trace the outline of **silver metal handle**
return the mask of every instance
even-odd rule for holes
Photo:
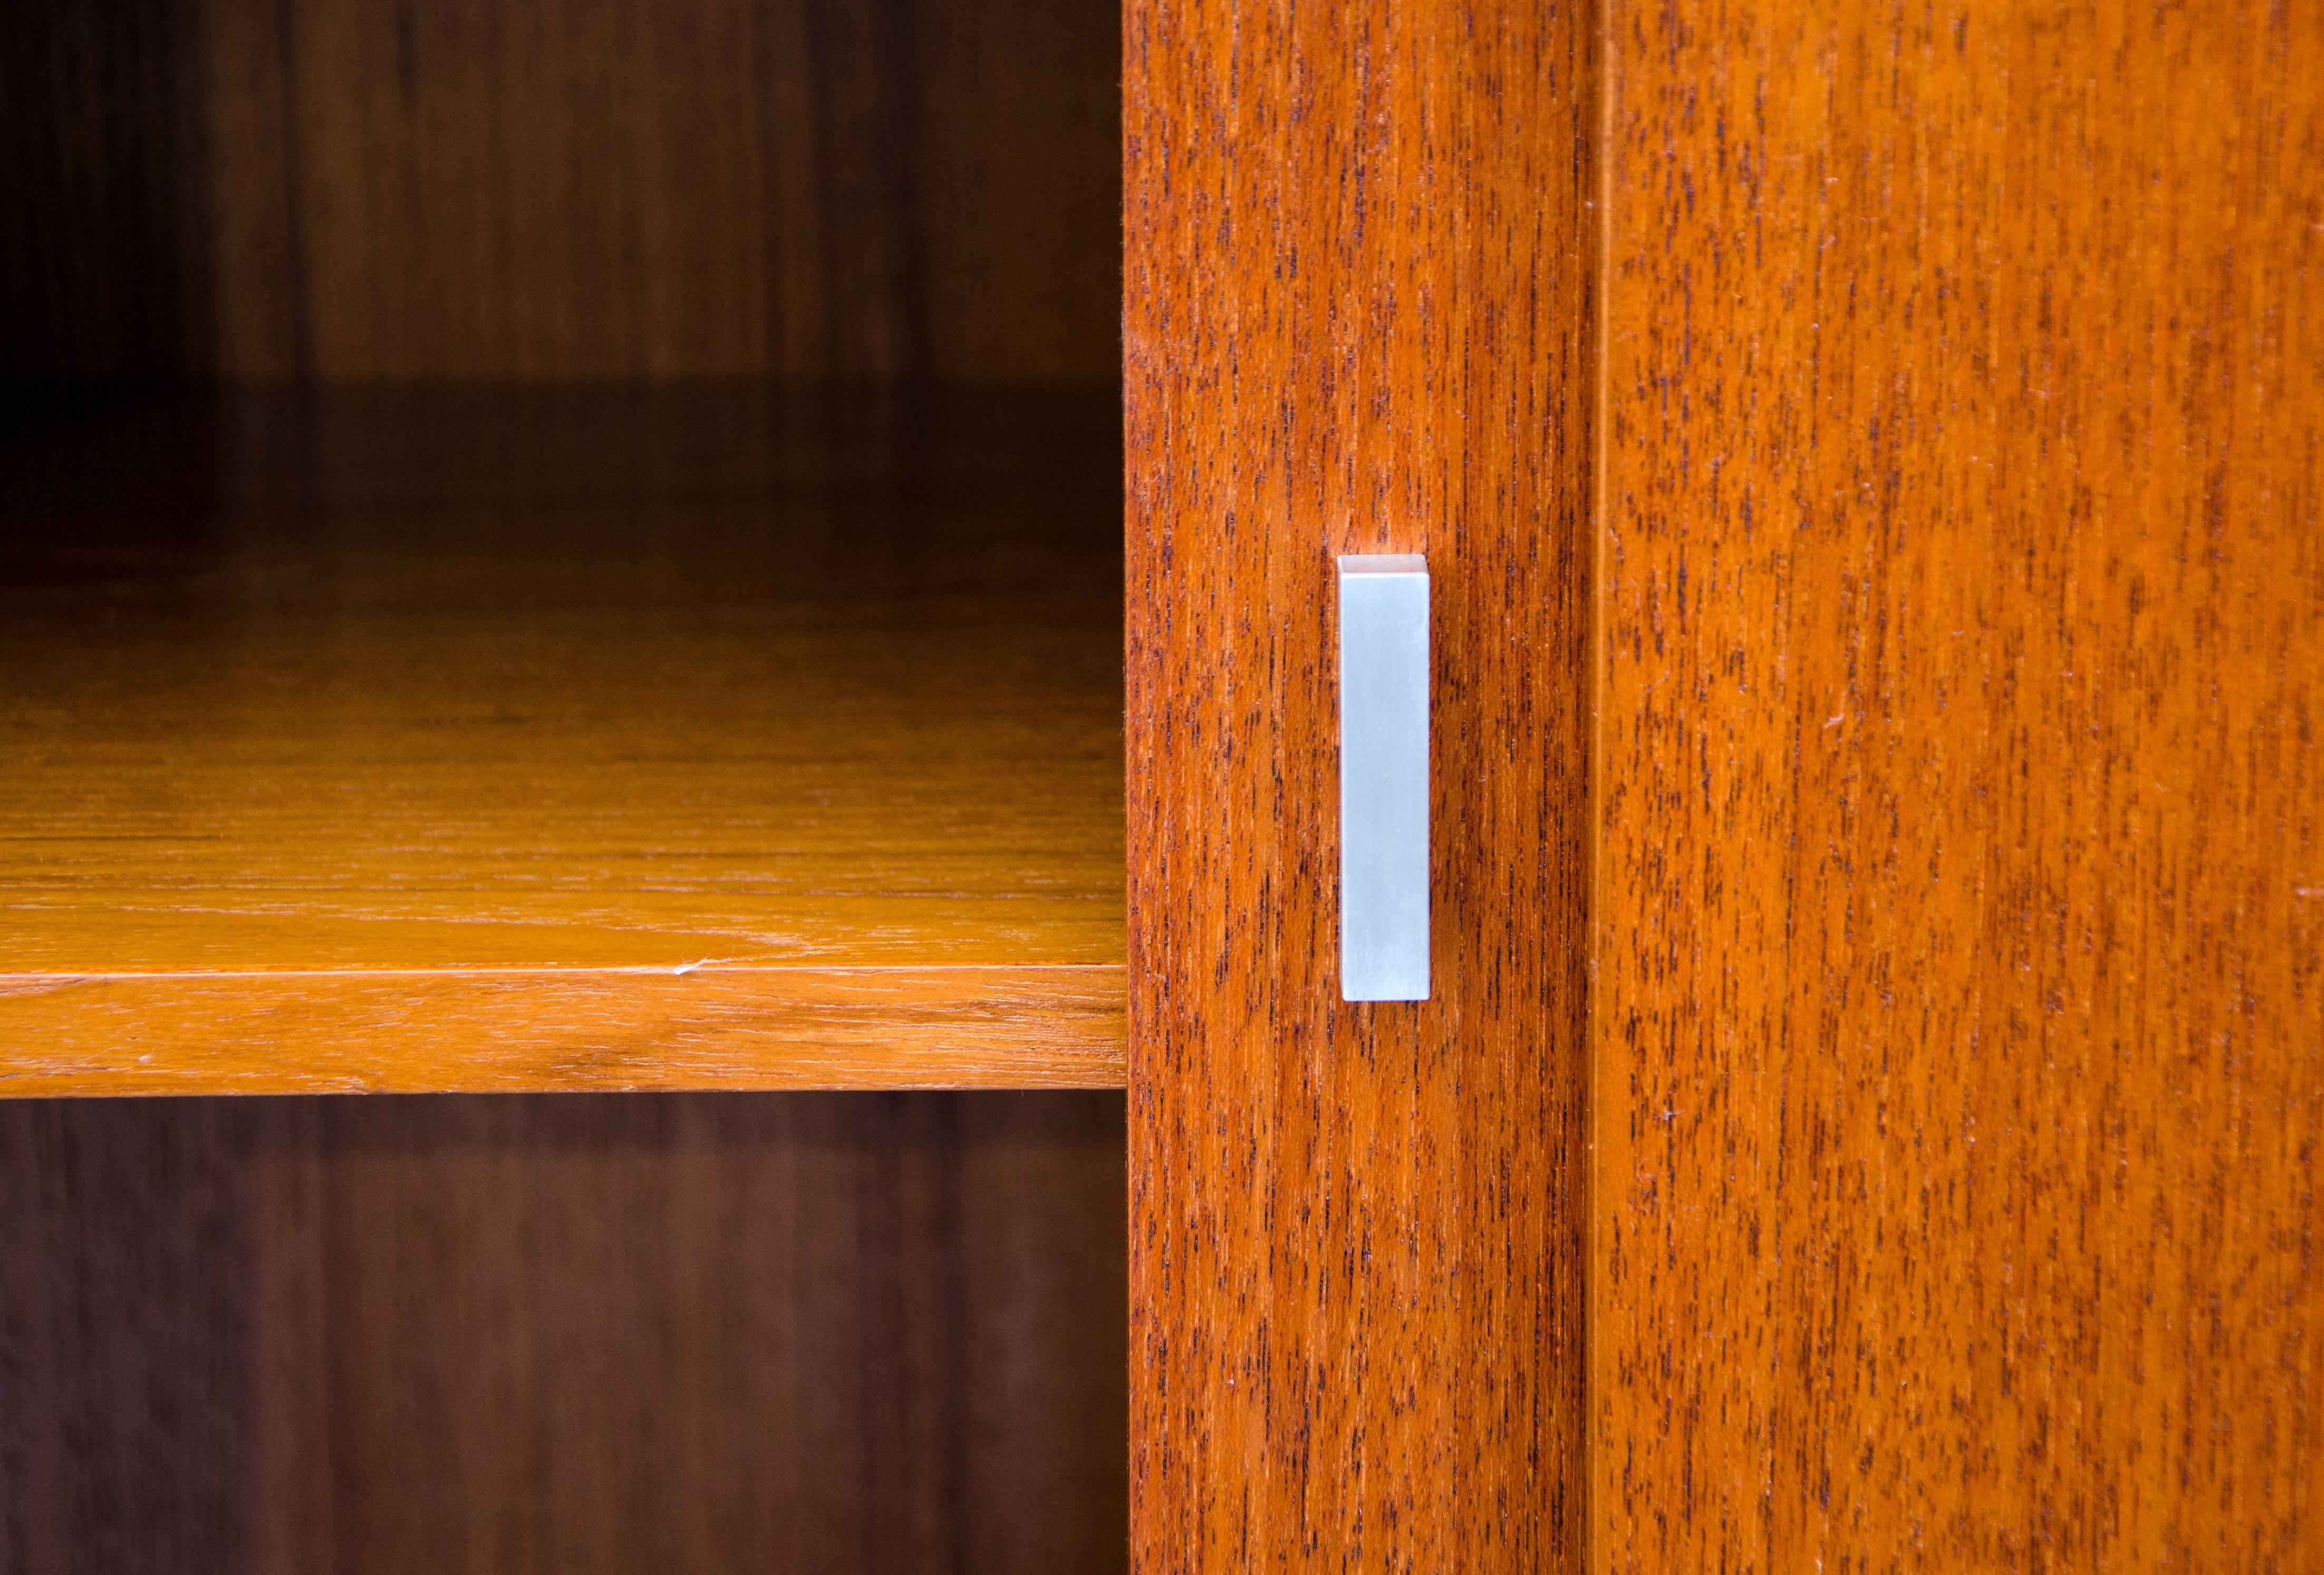
[[[1342,999],[1348,1001],[1417,1001],[1429,997],[1429,682],[1428,580],[1425,557],[1416,555],[1347,555],[1338,558],[1341,751],[1341,969]]]

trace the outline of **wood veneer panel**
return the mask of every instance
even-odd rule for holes
[[[12,1102],[0,1114],[0,1564],[27,1575],[88,1568],[192,1572],[456,1570],[1101,1571],[1124,1565],[1123,1182],[1119,1094]]]
[[[1121,1075],[1122,857],[1114,401],[1102,389],[1076,394],[793,400],[737,391],[636,396],[407,395],[139,406],[2,455],[10,532],[0,558],[0,1090],[16,1092],[1117,1082]]]
[[[2324,32],[2313,12],[2220,2],[2177,7],[1734,4],[1688,13],[1612,5],[1598,864],[1593,1349],[1595,1561],[1602,1569],[2303,1568],[2324,1557],[2324,1298],[2315,1248],[2324,1074],[2319,683],[2324,680],[2324,345],[2311,305],[2324,291]]]
[[[1572,8],[1139,1],[1124,8],[1130,864],[1131,1521],[1134,1560],[1147,1571],[1268,1568],[1524,1569],[1572,1565],[1581,1554],[1585,623],[1591,403],[1594,23]],[[1434,999],[1423,1005],[1343,1006],[1337,984],[1333,555],[1348,550],[1426,552],[1434,583]]]
[[[729,378],[1110,380],[1118,368],[1118,27],[1112,9],[1058,0],[145,0],[102,6],[32,0],[12,8],[0,67],[0,284],[17,307],[0,326],[0,378],[150,380],[183,376],[570,382]]]
[[[80,1570],[233,1570],[246,1534],[229,1481],[238,1464],[252,1460],[256,1430],[249,1313],[237,1287],[248,1273],[246,1114],[215,1103],[73,1105],[0,1102],[0,1567],[31,1575]]]

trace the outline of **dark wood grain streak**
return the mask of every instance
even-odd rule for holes
[[[1122,1114],[1119,1094],[42,1101],[0,1106],[0,1566],[14,1571],[1099,1571],[1124,1567]]]
[[[1592,344],[1594,26],[1572,8],[1138,1],[1125,6],[1125,350],[1129,489],[1132,1543],[1141,1570],[1572,1568],[1582,1551],[1582,1163],[1585,829],[1582,755]],[[1425,1005],[1342,1006],[1337,979],[1333,555],[1350,550],[1425,551],[1434,577],[1435,999]]]
[[[706,379],[1112,379],[1117,370],[1118,32],[1111,9],[1054,0],[794,0],[767,7],[719,0],[496,0],[483,5],[429,0],[151,0],[105,7],[28,0],[9,9],[0,43],[0,378],[138,381],[184,378],[589,382]]]
[[[2324,26],[2311,9],[2235,3],[1813,6],[1744,1],[1690,10],[1610,5],[1609,242],[1595,1002],[1594,1563],[1607,1570],[2005,1568],[2292,1570],[2324,1565],[2324,1274],[2318,1266],[2318,1141],[2324,1137],[2324,779],[2314,742],[2324,671]]]

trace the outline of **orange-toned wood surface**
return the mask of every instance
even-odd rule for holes
[[[1589,141],[1599,115],[1591,27],[1567,8],[1139,0],[1124,7],[1130,871],[1131,1540],[1141,1570],[1540,1569],[1578,1559],[1582,1534],[1582,1315],[1587,540],[1594,322]],[[1342,1005],[1338,984],[1333,555],[1351,550],[1426,552],[1433,578],[1435,998],[1425,1004]]]
[[[107,975],[0,975],[0,1028],[8,1039],[0,1096],[222,1092],[825,1088],[1108,1087],[1122,1081],[1123,978],[1119,964],[1054,967],[798,968],[256,971],[235,973],[204,970]]]
[[[2324,1568],[2324,1286],[2316,1179],[2324,1124],[2324,778],[2316,746],[2324,677],[2324,16],[2300,5],[1827,6],[1748,1],[1687,12],[1610,5],[1596,954],[1592,1354],[1594,1564],[1605,1570],[2075,1568],[2267,1570]]]
[[[1108,389],[1071,394],[858,396],[410,393],[143,404],[50,430],[0,454],[0,1092],[1112,1083],[1122,1075],[1122,861],[1115,404]]]
[[[103,1569],[150,1575],[397,1575],[417,1569],[489,1575],[630,1575],[633,1570],[1097,1575],[1126,1566],[1121,1095],[1061,1093],[6,1101],[0,1113],[0,1567],[24,1575]]]
[[[702,378],[1111,379],[1118,369],[1119,32],[1112,9],[1068,0],[661,0],[652,5],[533,0],[126,0],[101,6],[30,0],[12,11],[0,80],[0,299],[29,304],[0,314],[0,379],[200,377],[580,382]]]

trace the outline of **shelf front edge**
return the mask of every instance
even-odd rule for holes
[[[1121,1087],[1125,1078],[1125,970],[1112,965],[843,968],[756,967],[0,974],[0,1097],[381,1092]]]

